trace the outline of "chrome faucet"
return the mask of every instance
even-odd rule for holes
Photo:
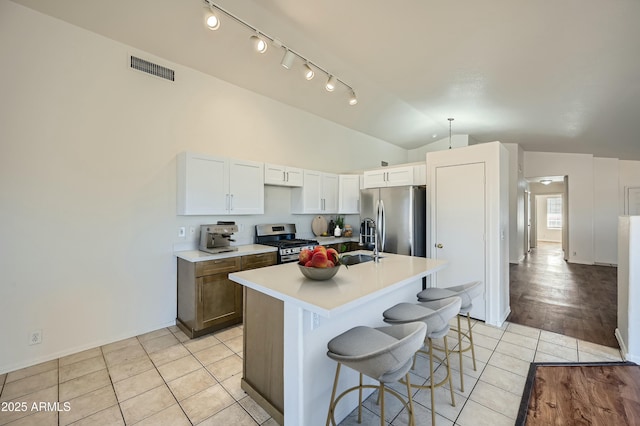
[[[378,243],[377,238],[377,228],[376,223],[373,219],[369,218],[364,218],[362,222],[363,226],[361,227],[361,231],[359,245],[362,246],[364,245],[365,237],[370,241],[371,237],[371,232],[373,232],[373,243],[374,247],[373,250],[374,262],[378,263],[379,261]],[[369,230],[368,234],[363,233],[367,230]],[[371,226],[367,226],[368,223]]]

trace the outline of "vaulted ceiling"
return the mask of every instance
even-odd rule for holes
[[[636,0],[468,1],[405,0],[393,2],[378,0],[268,0],[212,0],[221,7],[324,68],[355,89],[359,103],[350,107],[346,87],[340,86],[331,94],[323,89],[327,77],[318,73],[310,83],[303,78],[299,59],[289,71],[279,65],[285,50],[272,45],[264,56],[254,53],[249,44],[250,31],[223,15],[220,30],[210,31],[203,24],[204,0],[12,0],[26,6],[132,46],[265,95],[340,124],[409,149],[449,136],[448,118],[453,116],[453,134],[468,134],[478,142],[499,141],[519,144],[527,151],[587,153],[599,156],[640,161],[640,2]]]

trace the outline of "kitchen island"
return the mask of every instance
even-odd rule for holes
[[[245,287],[244,326],[244,365],[242,388],[281,424],[313,426],[325,424],[336,364],[326,356],[328,340],[357,325],[383,326],[382,312],[397,303],[416,300],[416,293],[422,289],[422,278],[441,269],[446,265],[446,261],[383,253],[379,263],[367,262],[341,268],[335,277],[326,281],[311,281],[302,275],[295,262],[255,270],[232,273],[229,278]],[[336,410],[337,422],[347,416],[357,404],[357,392],[344,398]],[[345,368],[340,380],[339,389],[345,389],[358,383],[358,374]]]

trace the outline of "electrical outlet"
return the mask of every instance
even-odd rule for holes
[[[317,329],[320,325],[320,319],[318,314],[316,313],[312,313],[311,330],[313,330]]]
[[[31,332],[29,336],[29,345],[34,345],[42,343],[42,331],[43,330],[39,329]]]
[[[186,228],[184,227],[179,227],[178,232],[178,237],[183,238],[186,236]]]

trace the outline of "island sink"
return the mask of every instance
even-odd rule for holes
[[[364,254],[357,254],[355,255],[344,255],[341,259],[341,263],[344,265],[348,266],[371,261],[375,258],[373,256]]]

